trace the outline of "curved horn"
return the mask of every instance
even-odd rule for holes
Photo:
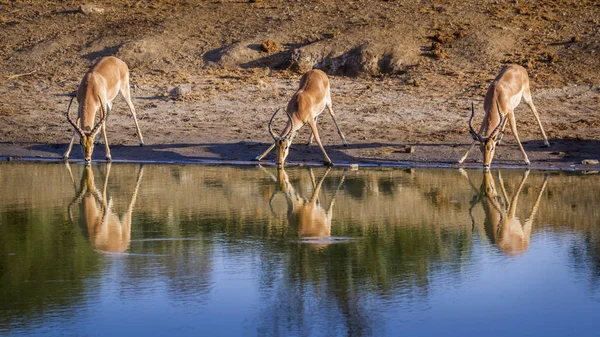
[[[107,117],[107,113],[104,111],[104,107],[101,99],[99,95],[98,98],[100,103],[100,107],[103,114],[102,118],[99,121],[92,129],[92,130],[90,133],[90,135],[95,135],[99,127],[100,127]]]
[[[280,138],[276,136],[272,129],[272,123],[274,118],[278,112],[279,112],[280,108],[275,111],[270,120],[268,125],[268,129],[270,134],[275,141],[278,141],[279,139]]]
[[[81,136],[85,135],[84,134],[83,130],[74,122],[72,120],[69,113],[72,102],[74,98],[75,97],[72,97],[68,106],[68,108],[66,112],[67,119],[69,122],[80,135]]]
[[[287,134],[292,134],[292,133],[294,129],[294,124],[293,119],[290,114],[286,111],[286,114],[288,118],[291,125],[290,132]]]
[[[494,138],[497,134],[499,132],[500,128],[504,122],[505,117],[501,114],[499,105],[498,100],[496,100],[496,104],[498,113],[500,118],[500,122],[499,123],[496,127],[490,134],[487,138]]]
[[[472,121],[474,117],[474,104],[475,103],[471,102],[472,108],[472,113],[469,120],[469,131],[473,139],[476,140],[482,141],[482,137],[476,132],[472,125]]]

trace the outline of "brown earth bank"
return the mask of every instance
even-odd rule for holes
[[[585,159],[600,159],[600,2],[591,1],[413,1],[97,1],[90,3],[73,1],[0,1],[0,159],[60,159],[73,132],[64,115],[70,97],[87,69],[102,56],[116,55],[130,66],[133,100],[147,147],[137,147],[134,123],[122,98],[116,98],[107,126],[113,160],[183,162],[230,161],[238,163],[250,161],[272,142],[266,126],[275,108],[286,106],[303,72],[314,67],[325,70],[331,78],[333,106],[350,146],[343,147],[329,115],[319,119],[319,130],[326,150],[335,164],[416,165],[453,166],[470,144],[467,121],[472,100],[476,106],[476,128],[483,116],[483,96],[494,76],[508,63],[522,64],[530,75],[533,98],[552,146],[542,147],[541,134],[532,114],[524,103],[516,109],[518,131],[534,168],[599,170],[600,164],[582,165]],[[319,162],[323,157],[317,145],[307,146],[308,128],[301,130],[288,158],[293,164]],[[521,154],[509,130],[494,158],[494,165],[524,166]],[[465,166],[481,166],[481,154],[475,148]],[[94,160],[104,160],[104,149],[100,144],[94,152]],[[80,160],[82,152],[77,144],[70,157]],[[274,128],[280,130],[286,119],[279,115]]]

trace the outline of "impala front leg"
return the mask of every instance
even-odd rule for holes
[[[463,156],[458,162],[460,164],[462,164],[467,157],[469,153],[477,142],[478,141],[473,141],[472,143],[466,152]]]
[[[327,154],[324,148],[320,139],[318,131],[316,125],[313,120],[309,120],[309,122],[308,123],[320,148],[321,149],[326,160],[325,163],[328,166],[333,166],[333,164],[331,160]]]
[[[113,161],[112,160],[112,159],[108,143],[106,132],[106,122],[103,122],[101,127],[102,135],[104,141],[106,156],[106,160],[109,162]]]
[[[68,161],[69,156],[73,146],[74,140],[77,135],[77,131],[75,130],[74,129],[73,135],[70,142],[68,147],[66,151],[63,156],[63,161]],[[76,121],[76,122],[78,126],[80,122],[80,118],[77,118]]]
[[[508,112],[508,117],[512,132],[517,141],[519,147],[524,157],[524,162],[525,160],[526,165],[530,165],[530,162],[526,153],[520,141],[517,130],[516,126],[516,122],[513,111]]]
[[[307,145],[311,145],[314,139],[314,135],[311,130],[310,132],[309,139],[308,138]],[[316,126],[318,119],[318,115],[314,118],[315,124]]]
[[[274,142],[265,152],[260,155],[256,157],[255,156],[255,160],[259,161],[263,159],[266,155],[270,153],[276,145],[276,142]]]

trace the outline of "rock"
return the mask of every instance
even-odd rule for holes
[[[359,169],[359,165],[357,164],[351,164],[350,166],[350,170],[355,171],[357,171]]]
[[[180,84],[171,90],[169,94],[172,98],[177,99],[182,99],[188,96],[192,93],[192,85],[190,84]]]
[[[86,15],[99,14],[103,14],[105,10],[104,9],[93,4],[82,4],[84,5],[80,5],[79,10],[82,13]]]
[[[582,161],[581,164],[586,165],[596,165],[600,164],[600,161],[595,159],[586,159]]]

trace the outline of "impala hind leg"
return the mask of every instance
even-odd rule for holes
[[[68,147],[66,151],[63,156],[63,161],[67,161],[71,152],[75,137],[77,136],[77,132],[78,131],[74,130],[73,135],[71,139]],[[79,125],[80,119],[81,118],[77,118],[76,120],[76,124]]]
[[[550,145],[546,135],[539,117],[539,115],[533,103],[531,95],[529,88],[527,88],[524,92],[523,96],[523,100],[528,106],[534,115],[535,117],[542,134],[544,141],[544,145],[547,147],[551,146]]]
[[[256,157],[255,156],[255,160],[259,161],[263,159],[266,155],[270,153],[276,145],[276,142],[274,142],[267,150],[260,155]]]
[[[333,164],[331,160],[327,154],[324,148],[320,139],[318,131],[315,123],[314,120],[309,120],[309,122],[308,123],[316,140],[317,143],[322,151],[324,156],[326,160],[325,164],[329,166],[333,166]]]
[[[530,162],[526,153],[522,145],[519,137],[518,134],[516,126],[516,122],[513,111],[511,111],[506,115],[508,115],[509,123],[514,136],[516,139],[519,147],[524,157],[524,160],[527,165],[530,165]]]
[[[331,103],[330,102],[327,106],[329,113],[331,116],[334,122],[334,123],[339,135],[341,138],[345,147],[349,146],[338,124],[336,120],[335,115],[333,111]]]
[[[140,146],[144,146],[143,136],[142,135],[138,122],[136,114],[135,109],[131,100],[131,96],[129,84],[129,80],[125,81],[121,88],[121,93],[125,99],[131,113],[132,113]]]
[[[473,141],[472,143],[466,152],[457,163],[462,164],[467,157],[469,153],[477,142],[478,141]]]

